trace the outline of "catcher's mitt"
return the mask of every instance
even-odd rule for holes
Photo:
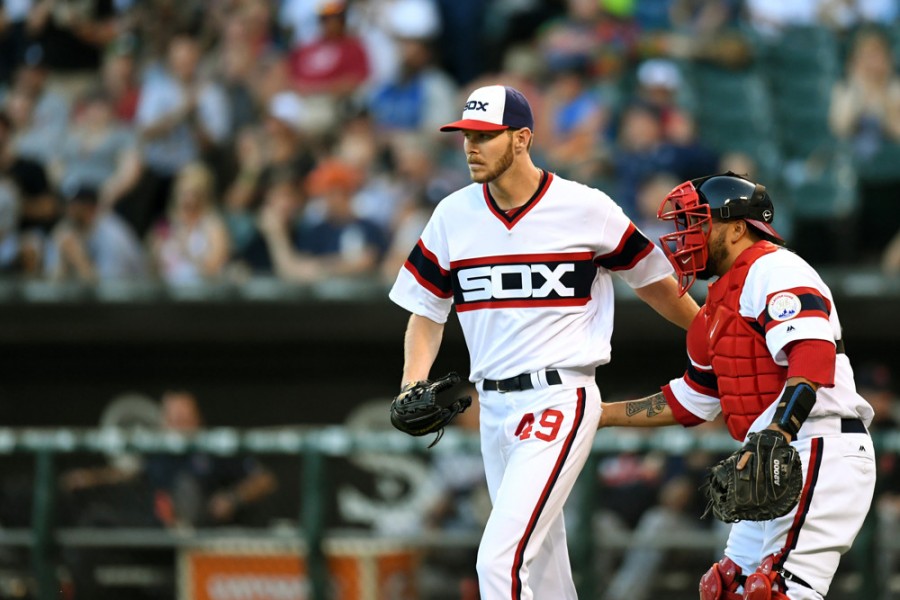
[[[414,436],[422,436],[433,432],[437,433],[437,438],[427,447],[432,448],[442,437],[444,428],[460,413],[466,410],[471,404],[471,396],[462,397],[446,405],[438,403],[439,395],[459,382],[460,376],[452,372],[434,382],[427,380],[416,382],[402,391],[391,403],[390,412],[392,425],[399,430]]]
[[[797,450],[787,443],[782,433],[767,429],[751,434],[743,447],[712,467],[701,490],[708,500],[704,518],[711,512],[715,517],[725,522],[752,521],[766,521],[782,516],[790,512],[797,504],[803,483],[802,464]],[[748,452],[752,455],[743,470],[736,470],[742,455]]]

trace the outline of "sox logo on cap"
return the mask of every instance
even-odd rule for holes
[[[480,87],[471,93],[464,107],[461,119],[441,127],[440,131],[447,132],[465,130],[488,131],[498,131],[523,128],[534,129],[534,121],[531,108],[527,100],[521,92],[509,86],[497,85]]]

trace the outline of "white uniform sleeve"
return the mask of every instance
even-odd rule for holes
[[[697,313],[689,328],[686,338],[689,363],[683,377],[672,380],[663,388],[663,392],[672,411],[679,423],[689,426],[703,420],[708,421],[714,419],[721,411],[721,405],[719,400],[717,379],[711,365],[708,343],[706,306]]]
[[[453,298],[446,233],[441,226],[440,211],[436,210],[400,271],[389,295],[392,301],[414,314],[426,317],[438,323],[446,323],[453,303]]]
[[[674,270],[662,251],[657,247],[635,226],[618,205],[606,196],[608,207],[602,229],[601,246],[594,259],[595,264],[616,273],[632,288],[640,288],[672,275]]]
[[[721,411],[721,404],[718,398],[701,393],[689,385],[686,376],[669,381],[668,388],[681,407],[688,412],[705,421],[710,421],[716,418]],[[677,413],[676,407],[672,402],[672,397],[667,397],[671,409]]]
[[[757,328],[764,334],[769,351],[777,364],[787,366],[787,359],[784,348],[792,342],[811,339],[834,342],[840,338],[840,325],[833,310],[833,301],[830,291],[813,268],[800,258],[785,249],[759,258],[750,269],[742,292],[740,312],[743,316],[755,319]]]

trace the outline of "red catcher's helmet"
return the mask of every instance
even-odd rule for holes
[[[713,218],[723,221],[743,219],[765,239],[783,245],[783,240],[771,224],[774,219],[774,207],[765,187],[731,172],[690,180],[674,188],[662,202],[658,211],[658,219],[674,222],[675,231],[660,237],[662,247],[679,277],[679,290],[681,295],[687,292],[697,278],[707,278],[710,274],[704,272],[707,266],[710,225]]]

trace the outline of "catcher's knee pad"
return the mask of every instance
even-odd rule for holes
[[[719,562],[714,564],[701,578],[699,588],[700,600],[741,600],[742,596],[735,591],[740,585],[741,568],[728,557],[724,557]]]
[[[783,592],[784,588],[784,580],[774,568],[778,555],[771,555],[766,557],[754,573],[747,576],[744,586],[743,600],[789,600]]]

